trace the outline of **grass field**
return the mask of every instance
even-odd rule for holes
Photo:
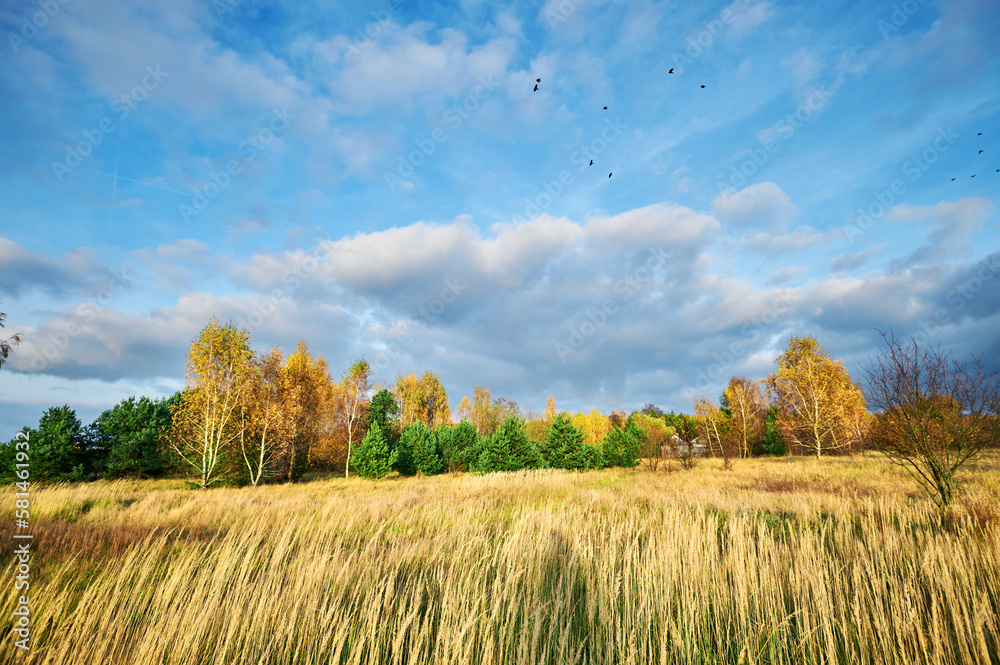
[[[178,481],[123,482],[32,488],[31,652],[14,649],[10,621],[15,604],[13,545],[4,549],[2,662],[71,664],[229,663],[1000,663],[1000,457],[986,458],[966,473],[960,500],[942,517],[903,470],[874,457],[815,460],[796,458],[737,461],[730,472],[714,459],[690,471],[611,470],[591,473],[533,472],[366,481],[330,479],[290,486],[192,491]],[[2,536],[11,544],[12,525],[3,525]]]

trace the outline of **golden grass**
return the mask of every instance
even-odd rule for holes
[[[12,556],[4,555],[2,661],[57,664],[192,663],[1000,663],[1000,459],[987,459],[969,472],[961,500],[943,519],[902,470],[877,458],[738,460],[730,473],[708,460],[689,472],[604,471],[588,473],[544,472],[368,481],[333,479],[292,486],[191,491],[174,482],[123,482],[34,488],[35,536],[31,575],[32,651],[16,655],[10,630],[15,598]]]

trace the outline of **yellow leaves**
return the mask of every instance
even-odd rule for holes
[[[591,445],[600,445],[611,429],[611,424],[610,419],[604,416],[596,409],[592,409],[588,414],[578,413],[571,418],[572,424],[583,432],[585,437],[584,442]]]
[[[548,395],[546,403],[545,418],[549,423],[553,422],[557,414],[554,395]]]
[[[731,378],[724,392],[727,404],[730,410],[733,435],[743,457],[749,457],[752,453],[753,442],[763,434],[764,426],[764,413],[767,407],[766,400],[758,383],[744,376]]]
[[[463,396],[456,411],[456,417],[458,421],[461,421],[467,419],[471,421],[473,413],[473,408],[468,396]]]
[[[860,440],[866,424],[864,398],[860,390],[852,381],[842,362],[831,359],[814,338],[792,336],[784,352],[776,357],[777,370],[766,379],[767,387],[780,411],[779,424],[786,438],[807,448],[820,456],[823,451],[844,448],[857,444]]]
[[[438,424],[450,422],[450,408],[445,390],[441,381],[434,373],[427,371],[420,380],[414,372],[406,376],[398,375],[392,392],[400,408],[400,424],[404,427],[416,422],[421,422],[432,428]]]

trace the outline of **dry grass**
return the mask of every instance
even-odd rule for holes
[[[943,518],[900,469],[875,458],[814,460],[800,459],[738,461],[730,473],[708,460],[689,472],[608,471],[583,474],[548,472],[362,481],[335,479],[294,486],[190,491],[169,482],[126,482],[54,487],[32,492],[36,536],[31,585],[33,651],[16,661],[65,665],[100,663],[755,663],[1000,663],[1000,459],[984,460],[970,473],[959,504]],[[5,583],[0,591],[5,639],[0,647],[3,663],[15,660],[10,618],[14,607],[13,559],[5,554]]]

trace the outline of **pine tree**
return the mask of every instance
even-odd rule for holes
[[[375,422],[369,429],[362,441],[355,448],[351,459],[351,463],[357,474],[363,477],[375,479],[384,478],[390,471],[396,460],[396,451],[391,451],[381,426]]]
[[[540,453],[547,467],[561,469],[575,468],[568,465],[567,458],[576,454],[584,443],[584,434],[580,429],[573,425],[567,413],[563,412],[555,416],[552,424],[540,448]]]
[[[417,421],[403,431],[400,441],[400,448],[406,450],[410,456],[412,471],[424,475],[434,475],[444,470],[435,432],[422,422]]]
[[[524,432],[524,420],[515,416],[509,416],[498,429],[485,440],[475,469],[482,472],[511,471],[542,468],[544,463],[537,449]]]

